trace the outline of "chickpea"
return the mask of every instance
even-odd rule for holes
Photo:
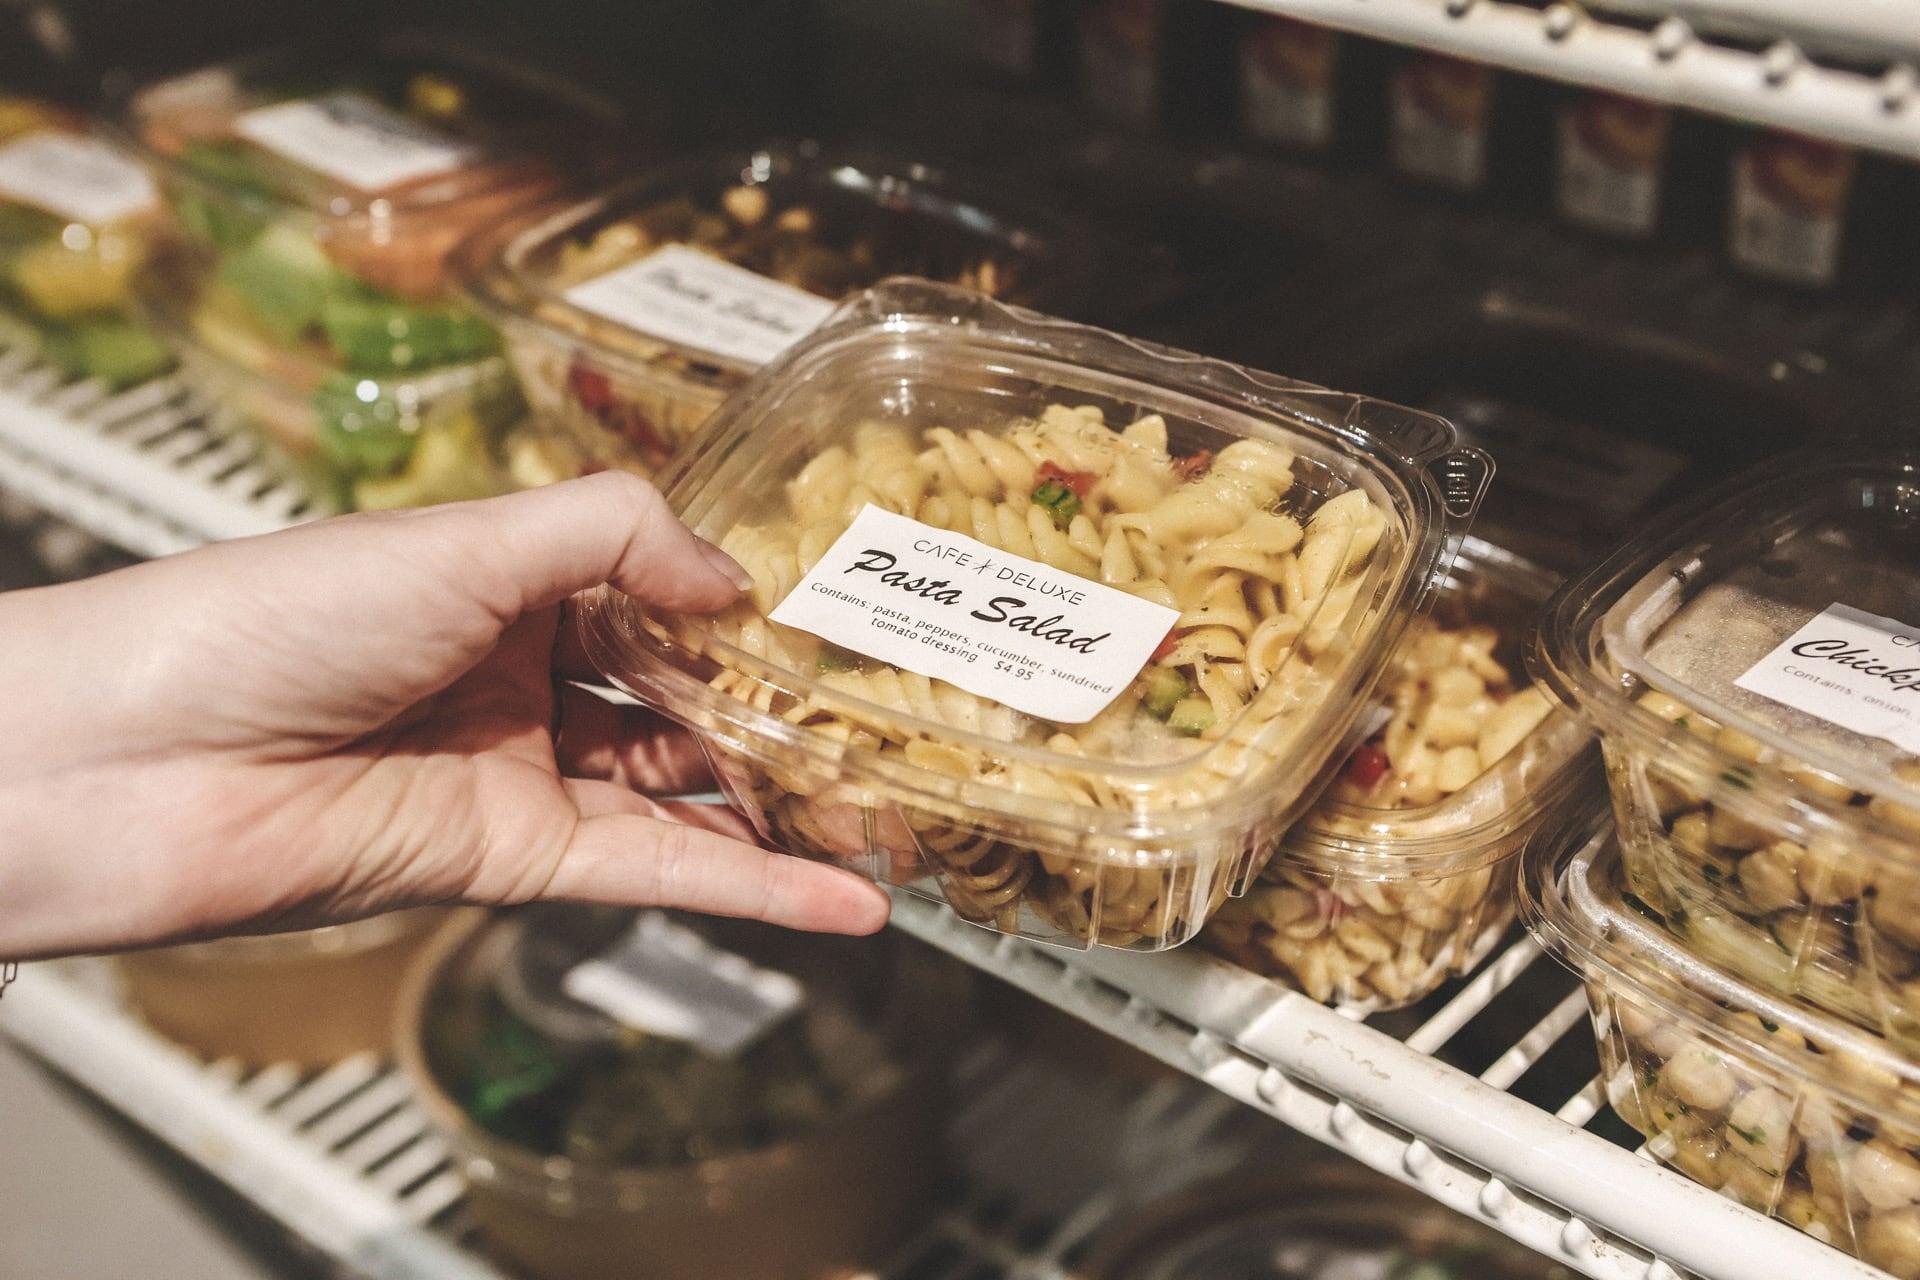
[[[1739,1084],[1720,1052],[1696,1041],[1688,1044],[1667,1063],[1661,1073],[1662,1082],[1683,1102],[1689,1106],[1703,1111],[1718,1112],[1732,1100]]]
[[[1671,723],[1689,716],[1688,707],[1666,693],[1649,688],[1638,697],[1638,704],[1652,714]]]
[[[1742,1011],[1733,1020],[1733,1024],[1749,1038],[1760,1040],[1790,1051],[1803,1050],[1807,1043],[1804,1036],[1791,1027],[1768,1023],[1750,1011]]]
[[[742,185],[731,188],[722,196],[721,203],[728,215],[743,226],[753,226],[762,221],[768,212],[769,201],[765,190],[758,186]]]
[[[1890,1209],[1920,1203],[1920,1163],[1911,1155],[1880,1137],[1860,1145],[1848,1163],[1851,1189],[1873,1209]]]
[[[1815,796],[1844,804],[1851,801],[1855,793],[1850,786],[1830,774],[1810,767],[1802,766],[1787,771],[1787,775],[1804,789]]]
[[[1881,884],[1876,895],[1869,901],[1868,918],[1872,927],[1902,946],[1920,951],[1920,876],[1903,871],[1894,878]]]
[[[1716,805],[1710,819],[1709,831],[1712,842],[1727,849],[1743,851],[1757,849],[1770,842],[1775,837],[1769,831],[1730,812],[1723,805]]]
[[[1777,1176],[1789,1166],[1797,1152],[1792,1107],[1786,1098],[1774,1089],[1762,1086],[1749,1090],[1735,1102],[1729,1114],[1726,1129],[1729,1149],[1768,1174]]]
[[[1722,1179],[1718,1189],[1724,1194],[1757,1211],[1767,1213],[1773,1207],[1781,1178],[1778,1171],[1763,1170],[1743,1157],[1737,1145],[1730,1145],[1717,1166]]]
[[[1860,1235],[1860,1254],[1864,1260],[1902,1280],[1920,1280],[1920,1212],[1912,1208],[1902,1208],[1870,1215]]]
[[[1770,913],[1794,907],[1802,901],[1797,862],[1803,850],[1789,842],[1780,841],[1752,853],[1738,863],[1738,872],[1741,888],[1754,909],[1763,913]]]
[[[1447,793],[1458,791],[1473,782],[1482,773],[1479,753],[1473,746],[1461,745],[1448,748],[1442,754],[1436,770],[1435,781],[1440,790]]]
[[[1833,836],[1821,835],[1810,844],[1798,867],[1799,886],[1810,902],[1819,905],[1834,905],[1850,901],[1860,896],[1866,886],[1866,875],[1849,849]]]
[[[1876,797],[1867,804],[1869,811],[1904,834],[1920,836],[1920,810],[1883,797]]]
[[[1676,1128],[1667,1135],[1671,1140],[1672,1154],[1669,1159],[1674,1166],[1697,1182],[1710,1187],[1718,1187],[1724,1176],[1721,1172],[1725,1154],[1723,1144],[1705,1132],[1685,1131]]]

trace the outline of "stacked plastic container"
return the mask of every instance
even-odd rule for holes
[[[1416,1002],[1481,959],[1512,922],[1516,860],[1531,840],[1554,834],[1568,807],[1597,785],[1590,731],[1526,680],[1521,651],[1555,585],[1555,578],[1528,561],[1472,537],[1460,549],[1429,617],[1416,620],[1373,695],[1386,722],[1352,753],[1320,802],[1285,835],[1277,856],[1246,896],[1225,904],[1204,935],[1206,944],[1249,968],[1288,980],[1318,1000],[1369,1012]]]
[[[659,613],[609,589],[582,607],[587,650],[616,684],[684,721],[701,737],[731,798],[775,844],[944,901],[965,918],[1011,933],[1068,945],[1161,949],[1186,941],[1229,894],[1244,889],[1340,762],[1339,750],[1400,639],[1445,574],[1457,529],[1479,500],[1472,478],[1445,492],[1436,469],[1485,467],[1439,418],[1301,385],[1015,309],[968,291],[900,281],[859,296],[727,403],[667,493],[678,515],[745,564],[757,583],[748,600],[712,618]]]
[[[0,96],[0,342],[28,344],[67,378],[93,380],[114,391],[163,373],[172,363],[166,347],[149,330],[134,308],[134,281],[163,243],[166,231],[160,199],[152,181],[137,162],[72,112],[33,100]]]
[[[304,467],[324,496],[345,508],[413,505],[497,492],[512,480],[498,446],[523,409],[495,331],[456,299],[448,259],[459,241],[537,199],[554,196],[574,174],[609,151],[611,120],[495,64],[385,43],[373,55],[344,59],[318,49],[288,49],[202,70],[148,86],[127,101],[124,123],[153,165],[183,234],[184,249],[152,274],[151,303],[170,331],[188,373]]]
[[[551,466],[570,472],[614,466],[653,475],[670,463],[714,410],[758,368],[812,329],[846,296],[893,274],[922,276],[1040,307],[1068,306],[1088,288],[1094,268],[1093,237],[1069,222],[986,195],[915,164],[800,145],[665,165],[565,209],[526,216],[472,242],[465,252],[470,299],[506,336],[509,353],[547,432]]]
[[[1600,729],[1618,830],[1618,858],[1600,843],[1588,857],[1595,894],[1578,898],[1573,875],[1535,877],[1545,929],[1587,977],[1616,1062],[1653,1052],[1655,1073],[1612,1078],[1613,1101],[1669,1161],[1693,1175],[1903,1275],[1920,1274],[1920,1166],[1906,1112],[1913,1097],[1915,1012],[1920,1006],[1920,759],[1920,456],[1797,457],[1755,473],[1683,521],[1653,529],[1557,595],[1531,658],[1542,679]],[[1589,923],[1597,901],[1619,901],[1670,962],[1660,984],[1566,936],[1622,928]],[[1668,1075],[1674,1061],[1702,1083],[1673,1107],[1647,1091],[1680,1088]],[[1696,1031],[1734,1059],[1731,1073],[1707,1049],[1679,1057],[1679,1037]]]

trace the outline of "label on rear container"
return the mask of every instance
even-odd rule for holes
[[[233,128],[237,134],[305,167],[363,191],[378,191],[459,169],[471,161],[474,150],[359,93],[341,92],[312,98],[289,101],[248,111],[238,117]]]
[[[1741,150],[1735,162],[1730,250],[1735,262],[1757,274],[1794,283],[1822,285],[1832,282],[1838,270],[1841,244],[1855,164],[1855,154],[1844,147],[1788,135],[1767,133]]]
[[[599,956],[575,966],[562,979],[562,989],[573,999],[592,1006],[629,1029],[689,1043],[711,1057],[732,1057],[749,1047],[801,1007],[806,996],[802,984],[789,974],[759,966],[737,954],[714,945],[699,933],[654,910],[640,915],[629,932]]]
[[[815,328],[833,311],[835,303],[682,245],[668,245],[647,256],[567,290],[564,298],[573,305],[665,341],[748,365],[766,364]]]
[[[1865,736],[1882,739],[1920,755],[1920,628],[1836,602],[1807,622],[1735,681],[1736,686]]]
[[[1329,30],[1282,18],[1264,18],[1247,36],[1240,48],[1239,65],[1242,108],[1247,132],[1255,138],[1301,148],[1320,148],[1332,141],[1338,36]]]
[[[1394,76],[1390,88],[1390,126],[1392,162],[1398,170],[1410,176],[1460,190],[1480,188],[1486,177],[1494,73],[1489,68],[1435,55],[1417,55],[1409,59]]]
[[[775,623],[796,628],[867,657],[947,683],[1031,715],[1062,724],[1082,724],[1100,713],[1131,683],[1178,620],[1178,611],[869,504],[806,576],[769,616]]]
[[[1562,213],[1568,220],[1596,231],[1642,238],[1654,232],[1658,217],[1662,174],[1670,116],[1666,108],[1609,94],[1589,93],[1578,96],[1559,116],[1559,160],[1557,198]]]
[[[0,197],[28,204],[73,221],[96,226],[108,224],[152,207],[158,198],[155,186],[144,168],[100,140],[56,132],[35,133],[0,147]]]

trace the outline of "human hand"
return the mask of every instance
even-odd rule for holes
[[[745,576],[729,558],[685,530],[645,482],[612,472],[499,499],[414,511],[357,515],[205,548],[74,584],[0,595],[0,958],[106,949],[229,931],[301,927],[432,902],[512,903],[540,897],[673,906],[828,931],[870,933],[886,921],[885,894],[850,873],[757,848],[745,821],[720,807],[648,798],[697,790],[708,781],[701,749],[682,731],[637,708],[619,708],[558,680],[589,675],[559,620],[567,596],[605,581],[661,607],[710,611],[733,601]]]

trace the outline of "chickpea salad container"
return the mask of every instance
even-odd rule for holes
[[[172,362],[166,346],[145,325],[133,304],[136,279],[165,239],[165,220],[158,190],[139,162],[71,112],[44,102],[0,96],[0,338],[23,338],[66,378],[91,380],[118,391],[165,372]]]
[[[1875,1031],[1920,1044],[1920,454],[1860,458],[1796,457],[1749,474],[1685,521],[1654,529],[1563,589],[1548,610],[1530,658],[1545,684],[1600,728],[1629,885],[1690,948],[1766,988],[1800,998]]]
[[[1610,823],[1588,821],[1528,853],[1521,910],[1535,936],[1585,982],[1608,1100],[1619,1116],[1648,1139],[1648,1152],[1690,1178],[1907,1280],[1920,1276],[1920,1067],[1897,1044],[1759,986],[1700,958],[1676,939],[1668,921],[1629,888]]]
[[[966,1021],[966,972],[898,933],[864,940],[800,934],[750,922],[551,904],[508,911],[441,940],[408,979],[397,1027],[399,1060],[468,1184],[473,1217],[490,1252],[534,1280],[626,1280],[640,1264],[649,1280],[784,1280],[865,1273],[923,1224],[934,1203],[948,1103],[945,1068]]]
[[[157,82],[128,97],[122,123],[152,166],[181,231],[181,250],[154,281],[153,300],[164,311],[185,311],[177,327],[256,372],[309,389],[333,379],[356,395],[391,381],[501,359],[499,336],[456,298],[448,260],[459,241],[537,200],[552,197],[610,152],[616,115],[592,102],[561,95],[545,80],[478,55],[425,50],[423,42],[395,39],[349,55],[327,47],[288,47]],[[340,451],[343,485],[392,476],[406,461],[405,440],[389,437],[379,447]]]
[[[1069,222],[972,191],[921,165],[830,152],[804,144],[671,164],[565,209],[522,216],[464,250],[471,301],[500,329],[534,406],[581,468],[623,467],[653,474],[666,465],[733,389],[828,315],[835,302],[890,275],[915,275],[964,286],[1028,305],[1056,307],[1081,295],[1091,283],[1093,236]]]
[[[580,619],[589,654],[617,685],[685,722],[704,740],[728,795],[772,843],[944,901],[965,918],[1008,933],[1069,945],[1161,950],[1189,939],[1228,893],[1242,890],[1326,779],[1386,660],[1440,578],[1490,473],[1484,454],[1457,449],[1451,425],[1427,414],[1283,380],[1010,307],[967,290],[899,280],[860,295],[727,403],[667,492],[677,514],[748,567],[756,587],[741,603],[711,618],[650,612],[613,590],[587,597]]]
[[[1284,837],[1277,855],[1247,894],[1224,905],[1203,934],[1204,944],[1259,972],[1286,978],[1316,999],[1370,1012],[1410,1005],[1478,961],[1513,921],[1513,859],[1575,799],[1599,784],[1591,731],[1527,680],[1519,655],[1557,581],[1542,568],[1477,538],[1465,540],[1429,616],[1414,622],[1373,695],[1388,711],[1385,724],[1354,751],[1320,800]]]

